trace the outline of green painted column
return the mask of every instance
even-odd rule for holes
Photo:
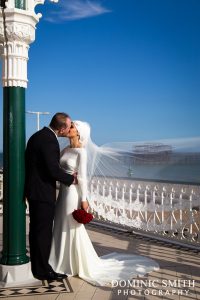
[[[3,147],[4,159],[3,163],[4,185],[4,197],[3,201],[4,205],[3,214],[3,248],[2,257],[0,263],[7,265],[17,265],[27,263],[29,258],[26,254],[26,224],[25,213],[24,190],[25,168],[24,151],[25,153],[25,89],[21,87],[4,87],[3,90],[4,96],[4,126]]]
[[[25,151],[25,88],[21,87],[9,86],[3,88],[3,174],[4,178],[3,183],[4,187],[3,204],[3,247],[2,256],[0,260],[0,264],[5,265],[20,265],[29,262],[29,258],[26,254],[26,218],[24,196],[25,164],[25,159],[24,155]],[[25,10],[25,0],[15,0],[15,7],[21,9]],[[8,74],[12,73],[13,64],[8,65],[8,58],[5,63],[7,69],[6,78],[10,79]],[[5,38],[5,49],[7,49],[5,53],[8,53],[8,38]],[[4,25],[6,28],[6,16],[4,19]],[[7,54],[4,57],[5,60],[7,58]]]
[[[25,91],[28,82],[27,75],[27,67],[29,46],[35,39],[35,29],[39,19],[39,15],[35,13],[35,6],[39,4],[43,4],[44,0],[5,0],[0,0],[0,43],[3,47],[1,49],[0,54],[2,61],[2,78],[4,103],[3,114],[4,122],[3,127],[3,153],[4,157],[3,174],[4,187],[3,204],[3,247],[2,256],[0,260],[0,281],[6,282],[10,280],[8,275],[1,279],[2,274],[11,274],[12,280],[25,282],[30,274],[30,266],[29,258],[26,254],[26,220],[24,196],[25,166]],[[16,272],[17,268],[19,270],[18,265],[24,265],[24,274]],[[9,9],[5,8],[7,2]]]

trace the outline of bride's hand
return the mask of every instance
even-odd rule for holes
[[[77,173],[77,172],[73,174],[74,178],[74,180],[72,184],[78,185],[76,184],[78,184]]]
[[[89,207],[89,205],[88,201],[85,201],[81,202],[81,208],[87,212],[87,211]]]

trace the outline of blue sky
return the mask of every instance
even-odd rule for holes
[[[200,119],[200,0],[93,0],[89,1],[81,0],[61,0],[57,4],[46,1],[46,5],[38,5],[36,11],[44,14],[37,26],[35,42],[30,46],[28,68],[28,74],[29,84],[26,93],[26,109],[36,111],[49,111],[52,115],[40,117],[40,123],[41,127],[48,124],[54,113],[58,111],[64,111],[69,113],[73,119],[87,120],[91,125],[93,140],[98,144],[116,141],[130,141],[174,138],[199,136]],[[27,138],[36,131],[36,116],[26,115],[27,127]],[[2,149],[2,127],[1,129],[0,149]],[[2,112],[0,119],[2,125]]]

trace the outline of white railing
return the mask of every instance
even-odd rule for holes
[[[200,224],[200,186],[174,183],[143,181],[129,179],[112,179],[99,177],[93,179],[90,188],[90,204],[92,211],[96,216],[96,218],[129,227],[132,230],[136,229],[140,231],[151,233],[156,235],[163,236],[167,239],[172,238],[184,242],[195,244],[200,244],[200,238],[199,232]]]
[[[130,230],[137,230],[137,232],[146,233],[161,237],[165,240],[174,239],[182,243],[197,245],[198,246],[200,242],[200,236],[199,232],[200,226],[200,186],[196,185],[149,181],[129,179],[115,179],[98,177],[93,179],[90,185],[90,206],[95,218],[114,224],[125,226]],[[0,173],[0,201],[3,196],[3,177]],[[0,214],[3,214],[3,204],[0,204]],[[26,212],[28,215],[28,207]]]

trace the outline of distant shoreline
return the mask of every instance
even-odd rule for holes
[[[163,182],[168,183],[184,184],[195,185],[200,185],[200,164],[194,165],[195,164],[180,165],[176,165],[157,166],[153,164],[151,165],[147,165],[139,166],[136,164],[132,166],[130,177],[127,171],[123,172],[117,176],[122,179],[129,180],[139,180],[148,182],[149,181],[153,181],[163,183]],[[3,168],[3,153],[0,153],[0,168]],[[104,174],[108,176],[109,178],[109,174]]]

